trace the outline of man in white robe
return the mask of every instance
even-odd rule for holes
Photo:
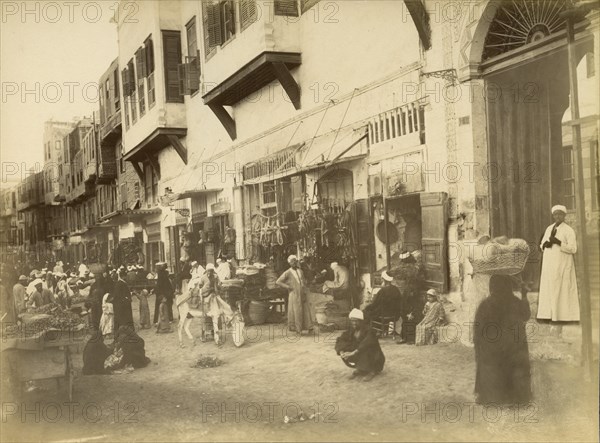
[[[565,223],[566,207],[561,205],[557,205],[552,208],[552,213],[555,223],[547,227],[540,245],[543,252],[542,268],[540,282],[537,318],[550,320],[554,322],[575,321],[580,321],[579,300],[574,261],[574,255],[577,251],[576,235],[573,229]]]

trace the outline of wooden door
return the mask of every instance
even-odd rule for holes
[[[426,281],[428,287],[434,288],[443,293],[447,292],[449,276],[447,236],[448,224],[448,195],[442,191],[438,193],[421,193],[420,198],[422,225],[422,258],[426,272]]]
[[[493,237],[500,236],[525,239],[529,243],[531,252],[528,263],[523,274],[524,279],[538,283],[541,259],[538,244],[544,229],[551,221],[550,209],[553,201],[560,202],[557,186],[561,179],[561,158],[562,140],[561,121],[565,106],[565,99],[568,95],[568,83],[566,79],[561,57],[557,54],[554,58],[526,64],[486,78],[489,92],[487,98],[489,161],[487,176],[490,194],[491,233]]]

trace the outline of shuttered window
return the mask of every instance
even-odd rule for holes
[[[209,22],[209,14],[208,12],[212,5],[206,1],[203,1],[202,4],[203,26],[204,51],[206,61],[216,52],[216,47],[210,45]]]
[[[229,40],[234,37],[236,31],[235,18],[235,4],[233,0],[222,0],[224,1],[203,4],[203,11],[205,30],[205,46],[207,43],[209,48],[220,46]],[[205,48],[205,53],[207,49]]]
[[[297,17],[298,15],[297,0],[274,0],[274,14],[280,16],[288,16]]]
[[[145,53],[146,67],[147,79],[148,101],[148,107],[152,108],[155,102],[155,89],[154,72],[155,68],[154,57],[154,50],[152,36],[150,35],[145,41],[144,46],[146,54]]]
[[[137,81],[138,87],[137,94],[138,92],[139,112],[141,118],[145,113],[145,94],[144,79],[147,75],[146,68],[146,53],[144,47],[140,47],[136,52],[136,63]]]
[[[193,94],[199,90],[200,82],[200,64],[197,37],[196,17],[194,17],[186,25],[187,51],[187,57],[185,57],[185,63],[179,67],[180,94],[184,95]]]
[[[178,67],[181,63],[182,56],[181,51],[181,37],[179,31],[166,31],[162,30],[163,46],[164,63],[165,71],[165,90],[166,102],[175,103],[183,103],[183,96],[179,93],[180,91],[178,73]]]
[[[240,18],[241,32],[257,20],[257,9],[256,0],[240,0]]]

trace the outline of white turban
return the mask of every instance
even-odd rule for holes
[[[563,205],[556,205],[552,207],[551,212],[553,213],[556,211],[561,211],[566,214],[567,212],[567,208]]]
[[[297,260],[297,256],[295,255],[290,255],[291,256],[288,256],[287,260],[289,264],[292,260]]]
[[[381,276],[384,280],[389,282],[393,281],[393,277],[389,275],[387,271],[383,271],[381,275]]]
[[[213,270],[215,270],[215,268],[214,264],[210,263],[209,262],[206,266],[206,271]]]
[[[354,318],[357,319],[364,320],[364,315],[362,311],[358,309],[355,308],[350,312],[349,317],[350,319]]]

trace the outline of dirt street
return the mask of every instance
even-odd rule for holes
[[[64,389],[57,391],[55,382],[40,382],[38,390],[15,397],[3,388],[1,441],[381,441],[598,441],[598,422],[597,405],[598,393],[591,383],[585,381],[582,369],[570,360],[556,361],[542,360],[532,351],[534,403],[527,408],[503,410],[492,405],[485,408],[473,404],[475,364],[473,350],[455,342],[421,347],[395,344],[391,339],[382,339],[381,344],[387,360],[383,373],[370,382],[347,379],[351,372],[334,353],[333,346],[339,332],[300,337],[288,336],[282,323],[247,328],[246,344],[236,349],[229,336],[221,349],[213,343],[199,343],[193,348],[188,340],[185,350],[178,347],[176,332],[158,335],[153,329],[139,332],[146,342],[146,351],[152,362],[149,367],[126,374],[103,376],[77,376],[73,403],[69,404]],[[190,367],[200,355],[212,355],[224,361],[221,367],[203,369]],[[285,423],[285,416],[296,417],[301,409],[310,420]],[[200,325],[193,323],[192,331],[198,335]],[[76,354],[76,363],[81,366],[81,354]]]

